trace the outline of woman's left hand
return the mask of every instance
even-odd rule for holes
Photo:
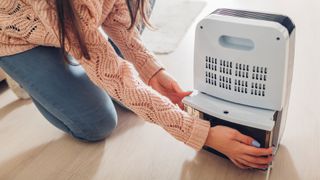
[[[150,86],[161,94],[169,98],[174,104],[178,104],[181,109],[185,108],[184,107],[182,103],[182,99],[186,96],[188,96],[193,92],[187,91],[183,91],[182,89],[174,78],[168,74],[165,70],[161,70],[158,72],[150,79],[149,84]]]

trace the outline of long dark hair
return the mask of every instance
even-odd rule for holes
[[[65,61],[70,64],[75,65],[67,59],[67,51],[65,45],[67,37],[65,21],[69,21],[71,26],[74,27],[73,33],[78,41],[79,46],[81,54],[86,60],[90,60],[90,55],[84,39],[83,38],[83,33],[80,26],[79,17],[74,7],[72,0],[55,0],[58,19],[59,35],[59,40],[62,53]],[[127,30],[134,28],[137,24],[139,28],[143,24],[147,25],[148,27],[152,27],[148,19],[147,13],[149,13],[149,0],[126,0],[126,4],[127,4],[131,20],[130,26]]]

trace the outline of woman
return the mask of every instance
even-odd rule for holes
[[[139,34],[136,27],[142,21],[148,23],[146,15],[148,3],[144,0],[0,0],[0,66],[22,86],[30,95],[34,103],[39,110],[53,125],[79,139],[87,141],[100,141],[110,134],[117,124],[117,117],[113,103],[110,96],[121,103],[144,119],[160,126],[177,139],[188,145],[196,150],[200,150],[204,145],[209,146],[225,154],[240,168],[266,168],[271,161],[272,148],[267,149],[254,147],[260,145],[255,140],[227,127],[219,126],[211,128],[208,122],[191,116],[181,110],[182,106],[181,99],[191,93],[183,91],[175,80],[169,75],[155,58],[143,45],[139,39]],[[124,58],[118,56],[112,46],[106,39],[103,32],[99,29],[100,25],[120,50]],[[138,71],[140,77],[137,77],[134,68]],[[78,62],[82,66],[72,66]]]

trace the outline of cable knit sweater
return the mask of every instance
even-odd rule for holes
[[[74,6],[80,17],[81,25],[91,58],[88,62],[80,54],[77,42],[72,31],[72,27],[66,22],[68,37],[66,48],[69,54],[76,58],[83,67],[91,80],[98,86],[107,91],[112,97],[121,102],[134,112],[147,121],[157,124],[163,128],[177,139],[192,147],[197,150],[201,149],[207,137],[210,126],[208,122],[188,115],[166,97],[164,97],[147,85],[151,77],[162,68],[153,55],[144,47],[139,39],[139,35],[136,30],[127,30],[130,24],[129,12],[124,0],[74,0]],[[46,46],[59,47],[58,28],[54,0],[0,0],[0,56],[6,56],[29,50],[39,45]],[[103,35],[98,28],[101,27],[116,44],[124,55],[124,59],[120,58],[114,51],[112,47]],[[141,78],[137,77],[134,68],[137,70]]]

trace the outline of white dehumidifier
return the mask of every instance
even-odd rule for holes
[[[200,21],[196,27],[194,57],[194,87],[197,91],[190,96],[183,99],[186,111],[191,114],[211,122],[211,126],[222,125],[234,128],[245,134],[254,138],[265,148],[273,146],[277,149],[284,130],[288,107],[293,70],[295,39],[295,26],[289,17],[281,15],[263,13],[229,9],[218,9],[211,14]],[[225,156],[224,155],[206,146],[205,149],[221,156]]]

